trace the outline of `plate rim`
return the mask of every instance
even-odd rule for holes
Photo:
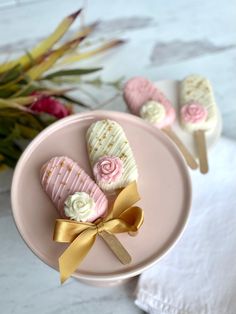
[[[25,149],[17,163],[13,176],[11,187],[11,211],[15,225],[21,237],[30,250],[43,262],[52,268],[58,271],[58,267],[56,267],[46,258],[40,255],[36,248],[30,245],[30,242],[25,239],[23,230],[20,223],[18,225],[17,213],[15,212],[16,204],[16,197],[14,196],[17,192],[17,184],[19,181],[18,177],[19,177],[24,161],[32,152],[37,145],[47,136],[73,121],[78,119],[103,118],[109,117],[115,119],[121,117],[133,120],[141,124],[145,125],[145,127],[151,129],[152,132],[157,133],[168,142],[179,158],[179,160],[182,164],[182,169],[184,169],[184,175],[188,189],[188,193],[186,203],[186,208],[184,217],[178,231],[171,241],[165,247],[158,256],[153,257],[144,265],[138,266],[132,270],[127,270],[121,273],[96,275],[80,273],[78,269],[72,276],[72,277],[83,280],[100,282],[103,281],[119,280],[133,277],[141,273],[155,264],[168,252],[175,246],[185,230],[191,210],[192,196],[192,186],[189,171],[183,158],[183,157],[172,141],[162,132],[158,129],[142,119],[129,113],[105,110],[96,110],[92,111],[88,111],[71,115],[53,123],[40,132],[30,143]]]

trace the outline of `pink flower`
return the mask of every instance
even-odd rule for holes
[[[193,124],[205,121],[207,117],[208,113],[206,108],[201,105],[200,103],[196,102],[192,102],[183,106],[181,110],[181,114],[182,120],[186,123],[193,123]]]
[[[121,177],[123,170],[123,163],[121,159],[117,157],[113,156],[105,156],[100,158],[94,166],[93,171],[97,182],[103,181],[101,182],[111,183],[116,181]]]
[[[47,113],[60,119],[66,116],[70,115],[70,113],[69,109],[64,106],[62,102],[61,102],[57,99],[53,97],[41,94],[41,95],[38,93],[36,92],[31,95],[39,95],[39,97],[31,106],[31,110],[35,111],[36,112],[42,112]]]

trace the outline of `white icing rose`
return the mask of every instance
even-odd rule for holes
[[[87,193],[83,192],[77,192],[72,195],[69,195],[66,200],[64,204],[64,209],[65,215],[69,218],[73,220],[84,222],[86,222],[94,213],[94,209],[95,203],[94,201]]]
[[[151,100],[147,102],[141,107],[140,114],[140,116],[145,120],[153,124],[159,123],[165,118],[166,112],[164,106],[160,103],[156,101]]]

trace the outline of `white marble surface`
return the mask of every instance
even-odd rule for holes
[[[96,58],[88,64],[104,65],[103,78],[109,80],[113,80],[121,76],[145,75],[154,80],[165,79],[180,79],[191,72],[197,72],[209,77],[214,85],[217,100],[222,113],[224,126],[223,134],[236,139],[236,112],[235,99],[236,83],[235,76],[236,54],[236,36],[234,31],[236,24],[236,1],[205,0],[191,1],[187,0],[169,1],[155,1],[119,0],[111,2],[107,0],[89,1],[86,17],[86,22],[101,20],[100,26],[95,36],[111,38],[117,36],[127,39],[127,44],[115,51]],[[112,313],[142,313],[133,303],[135,286],[135,280],[123,286],[111,288],[97,288],[87,286],[75,280],[71,280],[62,287],[58,286],[58,274],[35,257],[26,246],[16,230],[11,214],[9,191],[0,193],[0,297],[1,313],[36,313],[94,313],[98,311],[105,314]],[[23,49],[27,49],[39,39],[48,34],[65,15],[77,9],[83,2],[78,0],[62,1],[53,0],[33,2],[26,0],[20,1],[0,0],[0,59],[6,60]],[[94,91],[104,109],[117,110],[125,110],[125,106],[120,97],[106,104],[108,98],[106,90]],[[1,177],[1,186],[7,190],[9,179]]]

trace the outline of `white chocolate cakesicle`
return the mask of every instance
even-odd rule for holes
[[[198,130],[209,131],[215,128],[217,121],[217,106],[215,101],[212,87],[210,81],[207,79],[198,75],[190,75],[181,82],[180,93],[181,112],[180,116],[181,120],[181,124],[187,131],[192,132]]]
[[[110,120],[101,120],[92,124],[89,128],[86,135],[87,141],[87,145],[90,161],[96,181],[99,186],[102,190],[111,192],[117,189],[125,187],[130,183],[137,180],[138,174],[136,163],[130,146],[122,127],[117,122]]]

